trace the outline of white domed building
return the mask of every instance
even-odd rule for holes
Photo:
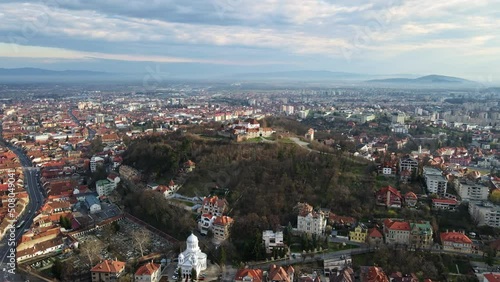
[[[201,251],[198,245],[199,242],[197,237],[193,233],[188,237],[186,242],[187,246],[186,250],[179,254],[178,259],[178,267],[181,269],[183,278],[190,277],[192,272],[192,268],[196,270],[197,275],[199,275],[201,271],[206,270],[207,266],[207,255]]]

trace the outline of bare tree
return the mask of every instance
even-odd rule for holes
[[[97,240],[87,242],[81,246],[81,250],[87,257],[91,266],[92,267],[94,263],[94,259],[99,257],[99,255],[103,248],[104,247],[101,241]]]
[[[144,229],[140,229],[132,232],[132,237],[135,242],[141,253],[141,257],[144,256],[144,249],[147,247],[151,240],[149,231],[148,231]]]

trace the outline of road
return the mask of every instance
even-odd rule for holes
[[[11,145],[6,146],[13,151],[18,157],[22,166],[24,167],[24,174],[25,178],[24,180],[25,188],[29,196],[30,201],[24,213],[20,217],[17,222],[25,221],[24,225],[19,228],[16,228],[15,235],[16,244],[24,232],[25,229],[30,227],[37,211],[40,209],[46,196],[44,191],[42,192],[39,175],[39,168],[33,167],[31,162],[27,156],[18,148]],[[9,259],[7,256],[11,253],[10,250],[13,246],[8,246],[8,238],[11,233],[7,232],[0,242],[0,268],[2,271],[4,281],[25,281],[19,274],[12,274],[7,271],[12,268],[9,264]]]
[[[94,136],[95,138],[96,131],[89,127],[86,127],[89,133],[88,137],[86,138],[89,140],[93,140]],[[74,115],[72,111],[72,109],[71,107],[68,111],[68,113],[76,124],[78,125],[82,125],[80,121]]]

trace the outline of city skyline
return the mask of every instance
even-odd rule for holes
[[[500,72],[490,67],[500,61],[499,37],[496,31],[500,25],[500,17],[494,12],[500,8],[500,3],[486,0],[472,2],[461,0],[448,1],[444,3],[432,1],[330,1],[299,1],[267,0],[252,2],[237,0],[183,1],[154,1],[147,3],[132,0],[125,6],[114,0],[102,1],[54,0],[42,2],[8,0],[0,4],[0,48],[1,68],[36,67],[55,70],[78,69],[112,72],[147,73],[149,69],[160,69],[170,73],[178,71],[195,74],[214,73],[218,74],[299,70],[321,70],[379,74],[441,74],[461,77],[484,83],[500,81]]]

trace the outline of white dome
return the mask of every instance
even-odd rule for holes
[[[189,244],[193,244],[194,246],[194,244],[198,245],[198,238],[192,233],[187,239],[187,243]]]

